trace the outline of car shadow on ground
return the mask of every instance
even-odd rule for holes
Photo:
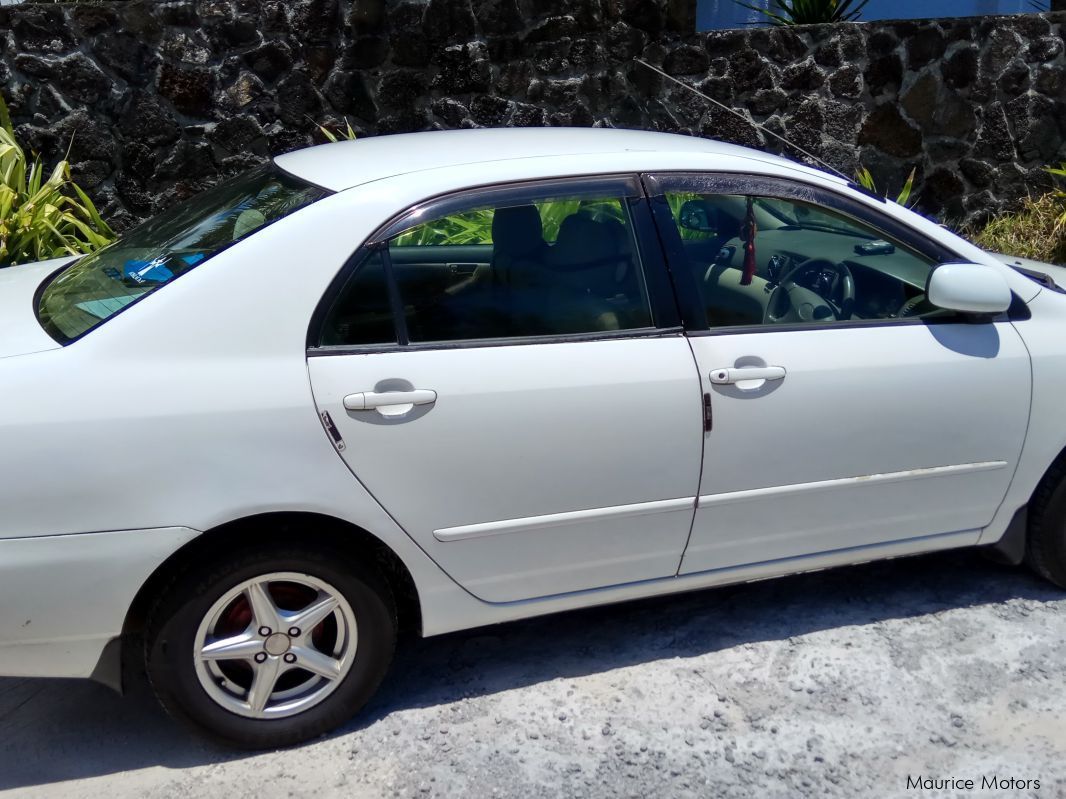
[[[365,728],[396,711],[437,705],[532,685],[562,677],[576,677],[668,658],[689,658],[752,642],[786,639],[821,630],[917,616],[1013,599],[1054,600],[1063,595],[1025,570],[996,565],[970,550],[866,565],[580,611],[422,640],[413,638],[400,644],[391,676],[361,715],[333,735],[343,736]],[[0,791],[157,766],[174,769],[241,759],[250,755],[221,749],[195,738],[166,718],[141,680],[123,700],[102,686],[83,681],[0,678]]]

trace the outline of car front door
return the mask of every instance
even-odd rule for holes
[[[639,243],[657,239],[637,179],[621,177],[488,189],[442,198],[398,220],[358,252],[327,295],[312,326],[308,363],[315,401],[338,450],[355,475],[418,544],[461,585],[484,601],[507,602],[675,574],[692,524],[701,455],[701,392],[688,343],[683,334],[659,247]]]
[[[655,213],[683,296],[709,417],[697,513],[680,572],[689,573],[851,550],[850,559],[862,560],[862,548],[891,543],[909,551],[976,541],[981,528],[990,522],[1012,478],[1026,430],[1031,384],[1028,353],[1009,319],[969,320],[933,307],[923,295],[929,272],[952,253],[844,196],[784,181],[742,176],[689,175],[648,178]]]

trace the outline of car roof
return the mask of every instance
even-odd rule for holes
[[[336,192],[393,176],[450,167],[538,158],[635,153],[664,153],[722,157],[727,160],[747,159],[812,173],[824,179],[830,175],[775,155],[710,139],[667,133],[606,128],[499,128],[453,130],[377,136],[316,146],[278,156],[274,162],[285,171],[316,185]],[[649,162],[646,168],[653,169],[655,164]]]

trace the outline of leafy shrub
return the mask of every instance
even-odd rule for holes
[[[4,266],[90,252],[104,246],[114,239],[114,234],[83,190],[71,180],[70,165],[66,158],[58,162],[46,180],[45,170],[38,157],[30,161],[16,140],[6,105],[0,97],[0,266]]]
[[[916,175],[916,169],[912,169],[901,190],[895,199],[896,203],[903,206],[908,207],[913,192]],[[856,180],[860,186],[873,193],[880,194],[876,186],[873,176],[866,167],[861,166],[856,173]],[[886,199],[892,199],[885,195]]]
[[[352,141],[357,138],[356,134],[350,122],[345,117],[346,129],[336,133],[320,123],[316,125],[322,133],[330,142],[335,143],[342,139]]]
[[[488,208],[458,213],[417,225],[397,237],[396,243],[402,246],[453,244],[491,244],[494,209]],[[599,218],[608,217],[621,221],[620,210],[616,203],[592,200],[562,199],[537,201],[536,206],[542,220],[542,233],[546,241],[554,241],[564,220],[575,213],[583,212]]]
[[[982,227],[967,231],[976,245],[990,251],[1052,263],[1066,264],[1066,228],[1062,222],[1063,208],[1059,196],[1062,192],[1051,192],[1035,198],[1026,198],[1018,212],[998,216]]]
[[[770,8],[762,8],[740,0],[734,0],[740,5],[763,15],[773,25],[798,25],[855,21],[868,0],[772,0]]]
[[[1056,226],[1060,233],[1066,232],[1066,192],[1059,188],[1057,188],[1050,193],[1058,204],[1060,209],[1060,213],[1057,219]],[[1061,163],[1059,167],[1047,167],[1046,171],[1055,178],[1066,178],[1066,163]]]

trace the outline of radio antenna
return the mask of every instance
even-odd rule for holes
[[[750,119],[734,109],[711,97],[688,84],[639,58],[633,58],[634,61],[655,72],[696,95],[741,119],[744,123],[755,127],[764,133],[779,140],[788,146],[798,151],[811,160],[850,183],[853,179],[818,157],[803,148],[771,130],[764,125]]]

